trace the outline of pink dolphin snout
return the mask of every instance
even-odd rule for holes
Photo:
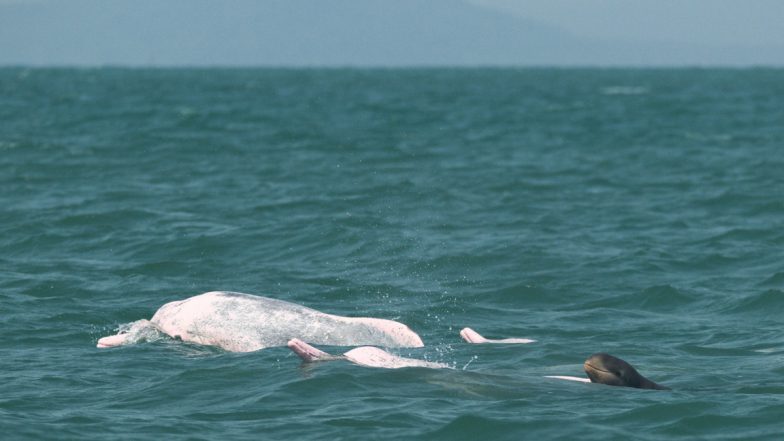
[[[120,334],[104,337],[98,340],[97,344],[97,348],[106,348],[124,345],[128,337],[128,334],[124,333]]]

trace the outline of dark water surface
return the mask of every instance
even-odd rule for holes
[[[0,69],[0,412],[3,439],[522,439],[782,439],[784,427],[784,70],[755,70],[481,70],[40,70]],[[397,354],[448,363],[456,370],[370,369],[339,362],[304,367],[286,347],[239,355],[167,340],[108,350],[95,349],[95,342],[124,323],[151,316],[162,303],[217,289],[268,295],[336,314],[389,318],[407,323],[425,339],[426,348],[395,350]],[[543,379],[544,375],[582,375],[582,360],[600,350],[620,356],[672,392],[646,391]],[[478,346],[461,343],[457,331],[467,325],[491,337],[517,336],[538,339],[534,345]]]

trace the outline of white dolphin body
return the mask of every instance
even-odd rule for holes
[[[375,345],[389,347],[423,347],[423,342],[418,335],[402,323],[384,319],[359,317],[347,317],[329,314],[286,301],[234,292],[213,291],[163,305],[149,321],[143,320],[132,323],[128,331],[98,339],[97,348],[105,348],[135,343],[157,331],[186,342],[215,346],[234,352],[250,352],[270,347],[285,346],[289,340],[296,338],[322,345],[347,346]]]

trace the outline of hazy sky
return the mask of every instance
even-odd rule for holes
[[[784,0],[0,0],[0,65],[244,65],[338,66],[464,65],[784,65]]]
[[[784,0],[469,0],[475,4],[495,8],[548,23],[582,36],[604,38],[622,38],[653,41],[685,42],[712,45],[784,46]]]

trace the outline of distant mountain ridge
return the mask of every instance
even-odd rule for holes
[[[33,2],[0,3],[0,65],[170,65],[351,66],[530,65],[750,64],[770,62],[784,64],[784,51],[777,48],[712,48],[685,46],[669,43],[602,41],[582,39],[560,29],[458,0],[269,0],[265,1],[167,0],[77,0],[63,1],[41,0]]]

